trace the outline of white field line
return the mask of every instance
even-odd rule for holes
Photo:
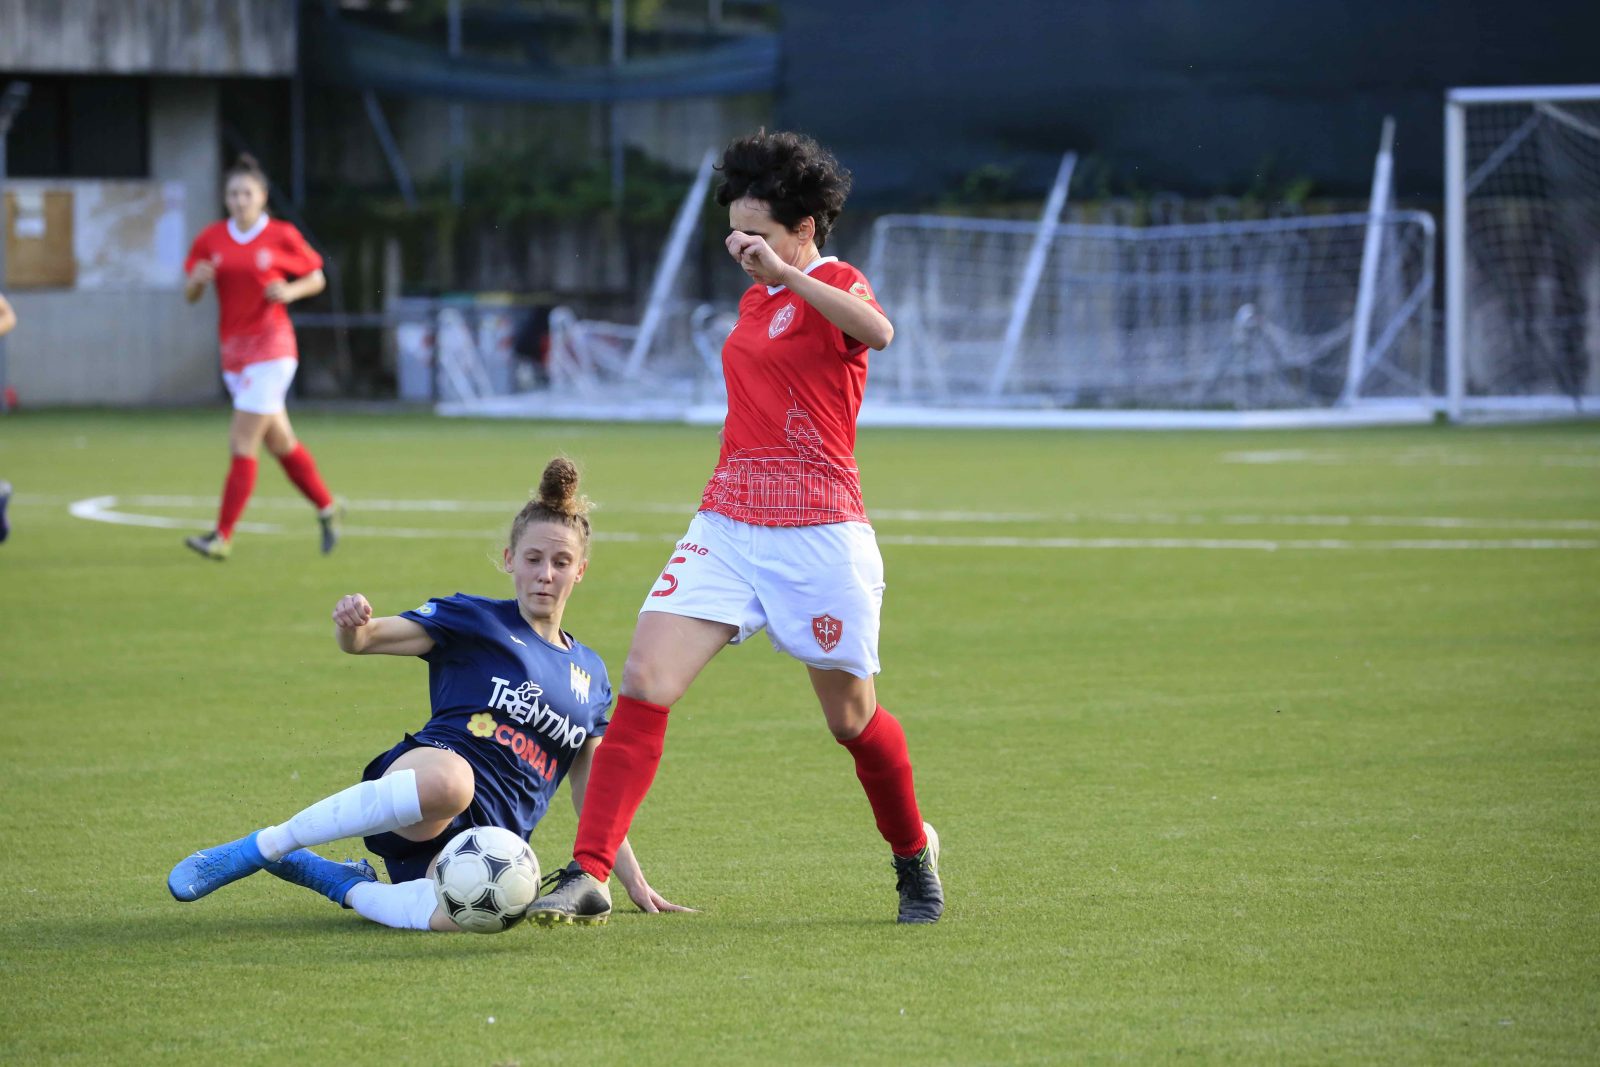
[[[1248,450],[1222,453],[1221,462],[1231,464],[1264,465],[1299,464],[1343,466],[1348,465],[1384,465],[1393,467],[1440,466],[1450,467],[1507,466],[1530,466],[1588,468],[1600,467],[1600,453],[1581,451],[1542,455],[1535,457],[1507,457],[1489,453],[1481,454],[1450,451],[1442,448],[1416,448],[1374,454],[1320,449]]]
[[[882,534],[879,543],[900,546],[1063,549],[1183,549],[1264,551],[1327,550],[1587,550],[1600,548],[1600,539],[1416,539],[1380,540],[1234,538],[1082,538],[979,536],[929,536]],[[1214,518],[1169,516],[1112,516],[1100,521],[1202,523],[1207,521],[1251,525],[1437,526],[1475,528],[1600,529],[1600,523],[1586,520],[1503,520],[1447,519],[1416,520],[1376,516],[1238,516]],[[112,524],[167,529],[209,529],[209,521],[122,511],[122,497],[107,495],[74,501],[67,510],[76,518]],[[415,539],[482,539],[500,536],[501,530],[420,527],[346,526],[346,533],[360,537]],[[129,496],[126,506],[210,506],[211,498],[167,496]],[[676,535],[618,531],[596,531],[595,540],[615,542],[674,541]],[[483,512],[491,502],[458,502],[423,500],[419,511]],[[275,523],[240,523],[238,530],[253,533],[303,532],[304,523],[291,528]],[[351,504],[354,509],[402,512],[407,501],[370,501]],[[1069,516],[1065,521],[1096,521],[1094,516]],[[453,503],[462,505],[453,509],[440,506]]]
[[[1185,514],[1154,512],[988,512],[945,509],[870,509],[874,520],[986,525],[1023,523],[1198,526],[1213,525],[1252,526],[1321,526],[1341,528],[1463,529],[1573,531],[1600,531],[1600,519],[1555,519],[1364,515]],[[349,509],[357,514],[375,512],[474,514],[513,515],[521,502],[440,500],[364,499],[348,501]],[[140,494],[93,498],[113,502],[107,506],[199,508],[214,509],[215,496]],[[694,509],[680,504],[643,503],[599,507],[598,514],[674,514],[687,521]],[[250,508],[307,511],[308,504],[299,497],[253,497]],[[150,521],[129,524],[189,528],[194,524],[186,520],[160,520],[151,515]]]

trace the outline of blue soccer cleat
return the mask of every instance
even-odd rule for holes
[[[337,862],[326,859],[307,849],[302,848],[289,853],[280,860],[265,866],[268,872],[286,881],[315,891],[346,908],[345,898],[351,888],[358,884],[377,880],[377,874],[367,860]]]
[[[182,902],[194,901],[267,866],[267,862],[257,847],[256,840],[259,830],[243,838],[194,853],[175,866],[169,875],[168,888],[174,898]]]

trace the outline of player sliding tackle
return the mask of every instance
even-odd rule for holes
[[[559,783],[570,777],[574,807],[581,813],[590,767],[605,730],[612,692],[605,665],[597,654],[560,628],[566,602],[586,572],[590,529],[587,499],[577,496],[577,470],[559,457],[546,467],[537,495],[514,518],[502,559],[516,595],[507,601],[461,594],[435,599],[397,616],[375,618],[364,595],[342,597],[333,610],[337,643],[345,653],[419,656],[428,662],[432,716],[423,727],[368,764],[359,783],[324,799],[286,820],[228,843],[196,852],[174,867],[167,882],[175,899],[191,902],[260,869],[314,890],[374,921],[397,928],[446,931],[460,929],[436,901],[429,865],[451,839],[471,827],[504,827],[525,840],[546,812]],[[692,910],[670,903],[650,887],[625,841],[617,855],[616,872],[637,907],[647,912]],[[379,883],[369,864],[331,862],[308,848],[357,835],[384,860],[393,884]]]

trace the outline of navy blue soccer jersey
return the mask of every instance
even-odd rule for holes
[[[521,616],[516,602],[457,593],[425,604],[400,616],[421,625],[436,644],[423,658],[428,662],[432,717],[414,738],[458,753],[472,765],[476,778],[474,807],[492,815],[493,822],[526,837],[548,809],[550,801],[587,739],[604,734],[612,693],[604,663],[596,652],[569,637],[572,648],[561,648],[539,637]]]

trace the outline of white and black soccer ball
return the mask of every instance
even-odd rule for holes
[[[433,874],[437,901],[463,930],[476,933],[498,933],[521,922],[538,893],[541,869],[529,844],[509,830],[497,827],[474,827],[454,837],[438,855]]]

